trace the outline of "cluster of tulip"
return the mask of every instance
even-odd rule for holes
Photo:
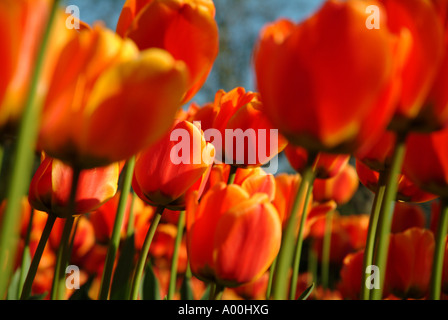
[[[126,0],[115,31],[78,21],[79,29],[67,28],[67,16],[58,6],[58,0],[5,0],[0,3],[0,24],[5,32],[0,57],[4,65],[0,79],[0,141],[2,148],[2,203],[0,209],[0,298],[7,299],[286,299],[441,299],[448,289],[448,0],[327,0],[317,12],[299,24],[285,19],[267,24],[261,31],[253,53],[257,93],[238,87],[230,91],[219,90],[211,103],[183,108],[203,86],[218,54],[218,31],[213,0]],[[341,214],[338,209],[354,198],[360,182],[375,193],[371,213]],[[283,151],[296,174],[269,174],[261,167]],[[374,5],[381,20],[380,28],[366,28],[366,8]],[[243,154],[233,148],[235,136],[225,134],[229,130],[244,132],[250,129],[252,134],[243,134]],[[439,198],[433,204],[430,222],[419,204]],[[261,132],[278,132],[278,136],[258,137]],[[77,278],[67,277],[66,270],[77,270]]]

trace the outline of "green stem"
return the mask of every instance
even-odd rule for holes
[[[185,211],[181,211],[179,215],[178,225],[173,254],[172,258],[170,278],[169,287],[167,299],[171,301],[175,293],[177,275],[178,261],[178,254],[179,250],[182,240],[185,222]]]
[[[397,140],[390,167],[387,170],[387,180],[385,193],[380,212],[379,218],[376,262],[375,264],[380,271],[380,285],[379,289],[372,289],[371,299],[376,300],[381,300],[382,296],[386,270],[388,250],[390,237],[390,233],[394,209],[398,186],[398,175],[400,172],[405,153],[405,137],[403,136],[397,135]]]
[[[360,299],[363,300],[370,300],[370,290],[365,282],[370,275],[364,273],[367,267],[373,264],[373,256],[375,245],[375,235],[377,231],[378,221],[379,216],[382,202],[384,195],[386,187],[386,176],[385,172],[380,172],[379,177],[377,189],[374,200],[370,216],[367,236],[366,243],[363,260],[363,269],[364,281],[361,282]]]
[[[140,284],[142,277],[143,271],[145,267],[147,258],[152,241],[163,212],[165,207],[159,206],[157,209],[145,238],[144,242],[136,268],[132,284],[131,293],[131,297],[130,295],[131,300],[137,300],[139,291]]]
[[[282,242],[280,252],[279,252],[277,264],[274,277],[273,290],[273,298],[277,300],[282,300],[286,299],[287,293],[287,281],[293,257],[295,240],[295,232],[298,222],[300,213],[298,209],[303,201],[308,189],[312,184],[315,177],[311,163],[305,169],[303,173],[302,178],[288,221],[285,231],[282,237]]]
[[[236,176],[236,173],[238,168],[236,167],[231,165],[230,167],[230,171],[227,183],[228,185],[233,184]]]
[[[272,287],[275,270],[277,262],[277,257],[276,257],[271,265],[269,273],[269,277],[268,282],[266,293],[266,300],[269,300],[271,297]]]
[[[43,34],[42,41],[35,62],[35,68],[31,77],[29,91],[25,103],[18,133],[18,139],[15,151],[13,156],[14,162],[7,188],[7,206],[0,222],[1,227],[0,232],[0,297],[3,297],[6,291],[12,270],[13,263],[11,261],[16,253],[19,238],[17,232],[21,216],[19,215],[22,197],[25,195],[31,178],[36,140],[41,109],[41,102],[37,98],[38,86],[47,46],[59,0],[54,0],[47,24]]]
[[[308,209],[309,203],[311,199],[312,191],[313,187],[313,183],[311,182],[308,188],[306,193],[304,207],[300,222],[298,235],[297,239],[292,272],[289,299],[291,300],[295,300],[297,287],[297,282],[299,273],[301,256],[302,249],[303,243],[303,232],[305,227]]]
[[[325,232],[323,241],[322,254],[322,260],[321,273],[322,287],[324,291],[329,287],[328,283],[329,275],[330,257],[331,245],[332,223],[333,217],[333,211],[329,211],[326,218]]]
[[[209,298],[209,300],[213,300],[215,295],[216,288],[216,284],[214,283],[210,283]]]
[[[41,258],[53,227],[56,219],[56,215],[51,215],[49,214],[43,231],[37,247],[36,251],[34,255],[23,287],[20,299],[25,300],[30,297],[32,288],[32,284],[36,275]]]
[[[107,254],[103,272],[99,297],[100,300],[107,300],[109,293],[115,259],[117,254],[120,241],[120,236],[124,218],[129,192],[130,191],[135,163],[135,157],[133,157],[127,162],[124,174],[124,179],[117,210],[116,216]]]
[[[64,298],[65,294],[65,270],[71,253],[70,244],[70,237],[74,221],[74,217],[76,214],[76,198],[81,170],[82,169],[73,166],[73,173],[69,199],[67,209],[68,218],[66,220],[60,242],[57,257],[51,293],[51,300],[59,299],[60,300]]]
[[[225,287],[217,283],[213,294],[213,300],[221,300],[223,295],[223,293],[225,289]]]
[[[307,284],[310,285],[314,282],[316,282],[317,276],[317,270],[318,266],[316,254],[314,250],[312,242],[310,241],[309,245],[308,260],[308,272],[312,275],[312,279],[310,283]]]
[[[17,294],[17,299],[21,299],[20,298],[22,294],[24,285],[26,280],[26,276],[29,271],[28,260],[28,255],[30,251],[29,245],[33,222],[34,214],[34,209],[30,207],[30,213],[29,222],[27,228],[26,236],[25,237],[24,246],[21,258],[21,262],[18,291]]]
[[[54,276],[52,286],[50,297],[51,300],[58,300],[61,294],[60,290],[64,291],[65,277],[65,266],[67,262],[66,255],[66,251],[68,251],[69,241],[71,230],[74,222],[74,218],[70,216],[66,220],[63,231],[58,250],[57,254],[57,258],[54,272]]]
[[[132,193],[132,197],[130,209],[127,226],[126,233],[127,238],[131,237],[134,233],[134,223],[135,219],[134,210],[135,198],[137,197],[135,193]]]
[[[448,199],[446,198],[441,199],[440,219],[439,217],[438,227],[435,240],[435,246],[433,262],[431,278],[430,285],[430,293],[429,298],[432,300],[440,300],[441,292],[441,286],[443,271],[445,249],[446,237],[448,226]]]

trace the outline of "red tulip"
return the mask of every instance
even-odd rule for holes
[[[419,228],[412,228],[400,233],[392,234],[390,239],[389,254],[386,275],[386,283],[392,293],[401,298],[423,298],[426,294],[428,290],[434,251],[434,238],[432,232],[428,230]]]
[[[363,262],[364,256],[364,250],[361,250],[354,253],[349,253],[344,259],[342,268],[340,272],[340,277],[341,279],[338,285],[338,289],[339,289],[344,299],[358,300],[360,296],[361,285],[364,278]]]
[[[260,193],[251,196],[241,187],[233,184],[228,186],[223,183],[219,183],[209,190],[198,204],[196,196],[192,195],[189,199],[187,209],[187,248],[191,269],[194,275],[201,279],[208,281],[213,281],[221,285],[232,287],[251,282],[262,276],[272,263],[280,248],[281,236],[281,223],[275,208],[270,202],[266,194]]]
[[[395,37],[385,26],[373,31],[366,28],[366,2],[354,0],[345,2],[332,0],[326,2],[316,14],[298,24],[283,19],[268,25],[262,30],[255,52],[255,66],[257,85],[263,101],[263,109],[270,120],[292,144],[301,146],[313,152],[325,152],[350,153],[362,147],[367,147],[388,125],[394,110],[395,100],[399,85],[398,75],[406,48],[403,43],[408,39]],[[377,5],[382,8],[378,2],[369,2]],[[380,15],[386,13],[381,9]]]
[[[407,176],[403,174],[399,174],[398,177],[399,180],[398,183],[397,200],[402,201],[419,203],[423,202],[427,202],[437,198],[437,195],[430,193],[424,191],[415,185]],[[379,179],[379,173],[375,171],[370,169],[360,161],[356,161],[356,169],[361,183],[373,192],[376,192]]]
[[[400,131],[415,130],[429,130],[438,129],[440,117],[446,118],[445,106],[440,108],[435,104],[425,102],[440,68],[444,52],[444,34],[443,25],[434,5],[434,1],[411,0],[407,1],[393,0],[381,0],[387,16],[387,26],[395,34],[401,34],[405,31],[410,39],[409,50],[401,75],[401,92],[396,111],[391,125],[393,129]]]
[[[212,127],[219,131],[221,137],[220,146],[214,139],[214,144],[217,151],[217,159],[227,164],[231,164],[240,167],[247,167],[260,166],[266,163],[276,155],[283,150],[287,143],[285,139],[277,133],[277,130],[271,124],[262,111],[262,104],[258,93],[250,92],[246,92],[244,88],[238,87],[226,93],[222,90],[218,91],[215,96],[214,106],[218,111]]]
[[[146,202],[154,206],[162,206],[174,210],[181,210],[185,205],[185,196],[188,191],[193,189],[202,191],[208,178],[212,163],[213,163],[214,151],[213,145],[206,142],[202,132],[198,128],[188,121],[183,121],[177,123],[165,137],[153,146],[139,154],[136,160],[133,183],[132,184],[134,190],[139,197]]]
[[[215,8],[212,0],[127,0],[122,10],[117,26],[117,32],[120,36],[132,39],[140,49],[159,48],[166,50],[172,54],[175,59],[184,61],[188,67],[189,75],[188,90],[183,99],[184,103],[191,99],[199,90],[206,80],[218,53],[218,28],[215,19]]]
[[[267,174],[261,167],[256,167],[254,168],[238,168],[236,172],[234,181],[233,183],[242,187],[251,195],[258,193],[266,193],[271,201],[273,200],[276,193],[276,184],[274,176],[271,174]],[[215,185],[221,182],[227,183],[230,172],[230,165],[222,164],[215,164],[212,168],[205,190],[212,188]]]
[[[335,176],[331,178],[327,179],[315,179],[313,186],[313,199],[318,202],[324,202],[332,200],[336,202],[339,206],[346,203],[353,197],[355,193],[358,189],[359,184],[359,180],[355,169],[352,165],[347,165],[344,169]]]
[[[331,154],[320,152],[314,161],[313,165],[313,169],[317,178],[321,179],[325,179],[333,177],[340,173],[343,169],[348,163],[350,156],[348,155],[335,154]],[[308,162],[309,155],[306,149],[289,144],[285,149],[285,154],[290,164],[295,171],[302,174],[304,169]]]
[[[43,211],[61,218],[66,218],[74,213],[70,212],[68,206],[72,183],[73,169],[59,161],[50,157],[46,157],[42,162],[33,177],[29,189],[29,202],[35,209]],[[115,163],[105,167],[82,170],[79,177],[78,187],[75,198],[75,211],[74,215],[84,214],[95,210],[115,195],[117,188],[119,173],[119,164]]]
[[[424,190],[442,197],[448,196],[448,151],[445,147],[448,143],[448,129],[428,134],[412,134],[408,139],[405,159],[403,165],[403,171],[406,176],[417,185]]]
[[[403,232],[408,229],[415,227],[424,229],[426,225],[426,220],[424,210],[419,206],[415,205],[401,202],[396,202],[394,209],[393,218],[391,230],[392,233],[398,233]]]

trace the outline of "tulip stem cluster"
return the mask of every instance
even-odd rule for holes
[[[2,225],[0,231],[0,261],[7,261],[9,256],[14,258],[18,240],[14,233],[20,221],[20,215],[16,213],[20,211],[20,206],[22,197],[26,192],[27,187],[31,177],[33,161],[33,147],[36,143],[38,127],[38,121],[42,102],[37,100],[37,94],[40,75],[43,67],[43,63],[53,23],[59,4],[59,0],[54,0],[50,14],[38,53],[33,74],[31,80],[18,133],[18,138],[14,155],[14,163],[11,175],[7,189],[7,196],[8,202],[2,220]],[[10,275],[13,263],[4,263],[0,271],[0,297],[5,293]]]
[[[381,300],[385,281],[385,272],[386,268],[390,234],[394,209],[398,187],[398,174],[400,173],[405,154],[406,145],[405,143],[406,137],[404,136],[397,135],[397,140],[390,165],[387,169],[387,180],[385,192],[380,211],[378,228],[377,233],[378,244],[377,245],[376,262],[375,264],[380,271],[380,289],[373,289],[371,298],[374,300]]]
[[[383,199],[386,187],[386,174],[383,170],[379,175],[379,179],[376,193],[374,199],[370,216],[367,234],[366,243],[363,260],[363,269],[361,270],[366,270],[367,266],[372,265],[373,263],[373,255],[375,247],[376,234],[380,212],[381,206]],[[361,282],[361,297],[360,295],[361,300],[370,300],[370,289],[364,284],[367,279],[368,275],[367,273]]]
[[[135,165],[135,157],[133,157],[128,161],[127,161],[124,173],[124,178],[116,215],[106,258],[106,260],[102,277],[101,286],[99,296],[99,300],[107,300],[109,293],[112,276],[113,268],[120,241],[120,235],[125,214],[128,195],[131,188],[132,178]]]
[[[179,213],[177,232],[174,247],[171,265],[170,279],[168,292],[167,299],[172,300],[175,293],[176,285],[177,274],[178,262],[178,256],[179,250],[182,240],[184,230],[185,222],[185,212],[184,210]]]
[[[296,243],[296,248],[294,256],[294,260],[293,264],[291,282],[289,297],[290,301],[291,300],[295,299],[297,288],[297,282],[300,266],[301,255],[303,243],[303,231],[305,227],[306,221],[306,214],[308,210],[309,203],[311,199],[313,187],[313,183],[311,182],[308,188],[306,193],[304,205],[299,227],[299,231]]]
[[[137,300],[139,291],[140,284],[145,267],[147,258],[152,241],[158,225],[162,216],[164,210],[164,206],[158,206],[145,238],[144,242],[137,264],[132,284],[131,291],[130,300]]]
[[[296,228],[299,222],[299,215],[301,214],[299,211],[300,206],[304,201],[307,192],[313,183],[315,175],[312,165],[308,165],[304,170],[299,188],[293,204],[286,228],[282,237],[282,242],[280,251],[278,255],[278,259],[274,277],[273,290],[273,298],[277,300],[284,300],[287,296],[287,280],[290,268],[291,268],[294,251]],[[299,240],[299,246],[296,246],[296,251],[301,251],[303,241]],[[313,163],[314,157],[309,156],[309,163]],[[302,213],[302,220],[306,218],[306,211]],[[298,237],[303,238],[299,228],[299,233]]]
[[[445,198],[441,200],[441,207],[440,214],[436,236],[435,243],[434,257],[433,261],[431,277],[430,284],[430,293],[429,297],[433,300],[439,300],[441,295],[441,285],[443,270],[444,258],[445,250],[445,239],[447,234],[448,224],[448,199]]]

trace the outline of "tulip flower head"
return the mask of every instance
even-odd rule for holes
[[[197,197],[193,194],[189,197],[187,207],[187,249],[192,273],[200,279],[207,281],[212,281],[223,286],[232,287],[255,281],[262,276],[272,263],[280,248],[281,236],[281,223],[275,208],[270,202],[266,194],[258,193],[251,196],[241,187],[234,184],[227,186],[223,183],[219,183],[209,190],[198,204]]]
[[[72,214],[68,206],[72,183],[73,172],[72,168],[57,160],[50,157],[45,157],[34,175],[30,184],[29,193],[29,201],[32,207],[36,209],[61,218],[66,218]],[[118,187],[119,167],[118,162],[105,167],[82,170],[80,174],[75,199],[75,215],[84,214],[95,210],[115,195]]]
[[[39,147],[53,157],[80,168],[89,168],[106,165],[110,163],[125,160],[158,140],[169,130],[186,89],[187,70],[184,63],[176,60],[166,51],[159,49],[151,49],[140,52],[131,40],[123,40],[112,32],[97,26],[91,31],[82,29],[65,47],[58,59],[49,89],[49,93],[45,101],[39,140]]]
[[[212,144],[206,142],[202,132],[198,128],[188,121],[181,121],[174,125],[171,131],[161,140],[153,146],[139,154],[136,161],[132,185],[134,190],[139,197],[146,202],[154,206],[163,206],[172,210],[182,210],[185,206],[185,199],[186,193],[194,190],[198,190],[202,193],[210,172],[214,157],[214,148]]]
[[[187,90],[182,99],[183,103],[189,101],[199,90],[206,80],[218,53],[219,42],[217,24],[215,20],[215,8],[212,0],[127,0],[122,10],[117,26],[117,32],[121,37],[132,39],[137,45],[140,50],[151,48],[158,48],[166,50],[177,60],[184,61],[188,68],[189,77]]]
[[[366,26],[366,2],[357,0],[345,1],[330,0],[326,2],[313,16],[298,24],[282,19],[265,26],[261,32],[254,54],[257,85],[263,102],[263,110],[274,125],[292,144],[301,146],[312,152],[350,153],[368,145],[386,128],[394,111],[396,96],[398,92],[398,70],[401,66],[404,47],[403,40],[392,33],[383,24],[379,30],[369,30]],[[386,13],[378,2],[372,2],[368,5],[377,3],[381,16]]]

